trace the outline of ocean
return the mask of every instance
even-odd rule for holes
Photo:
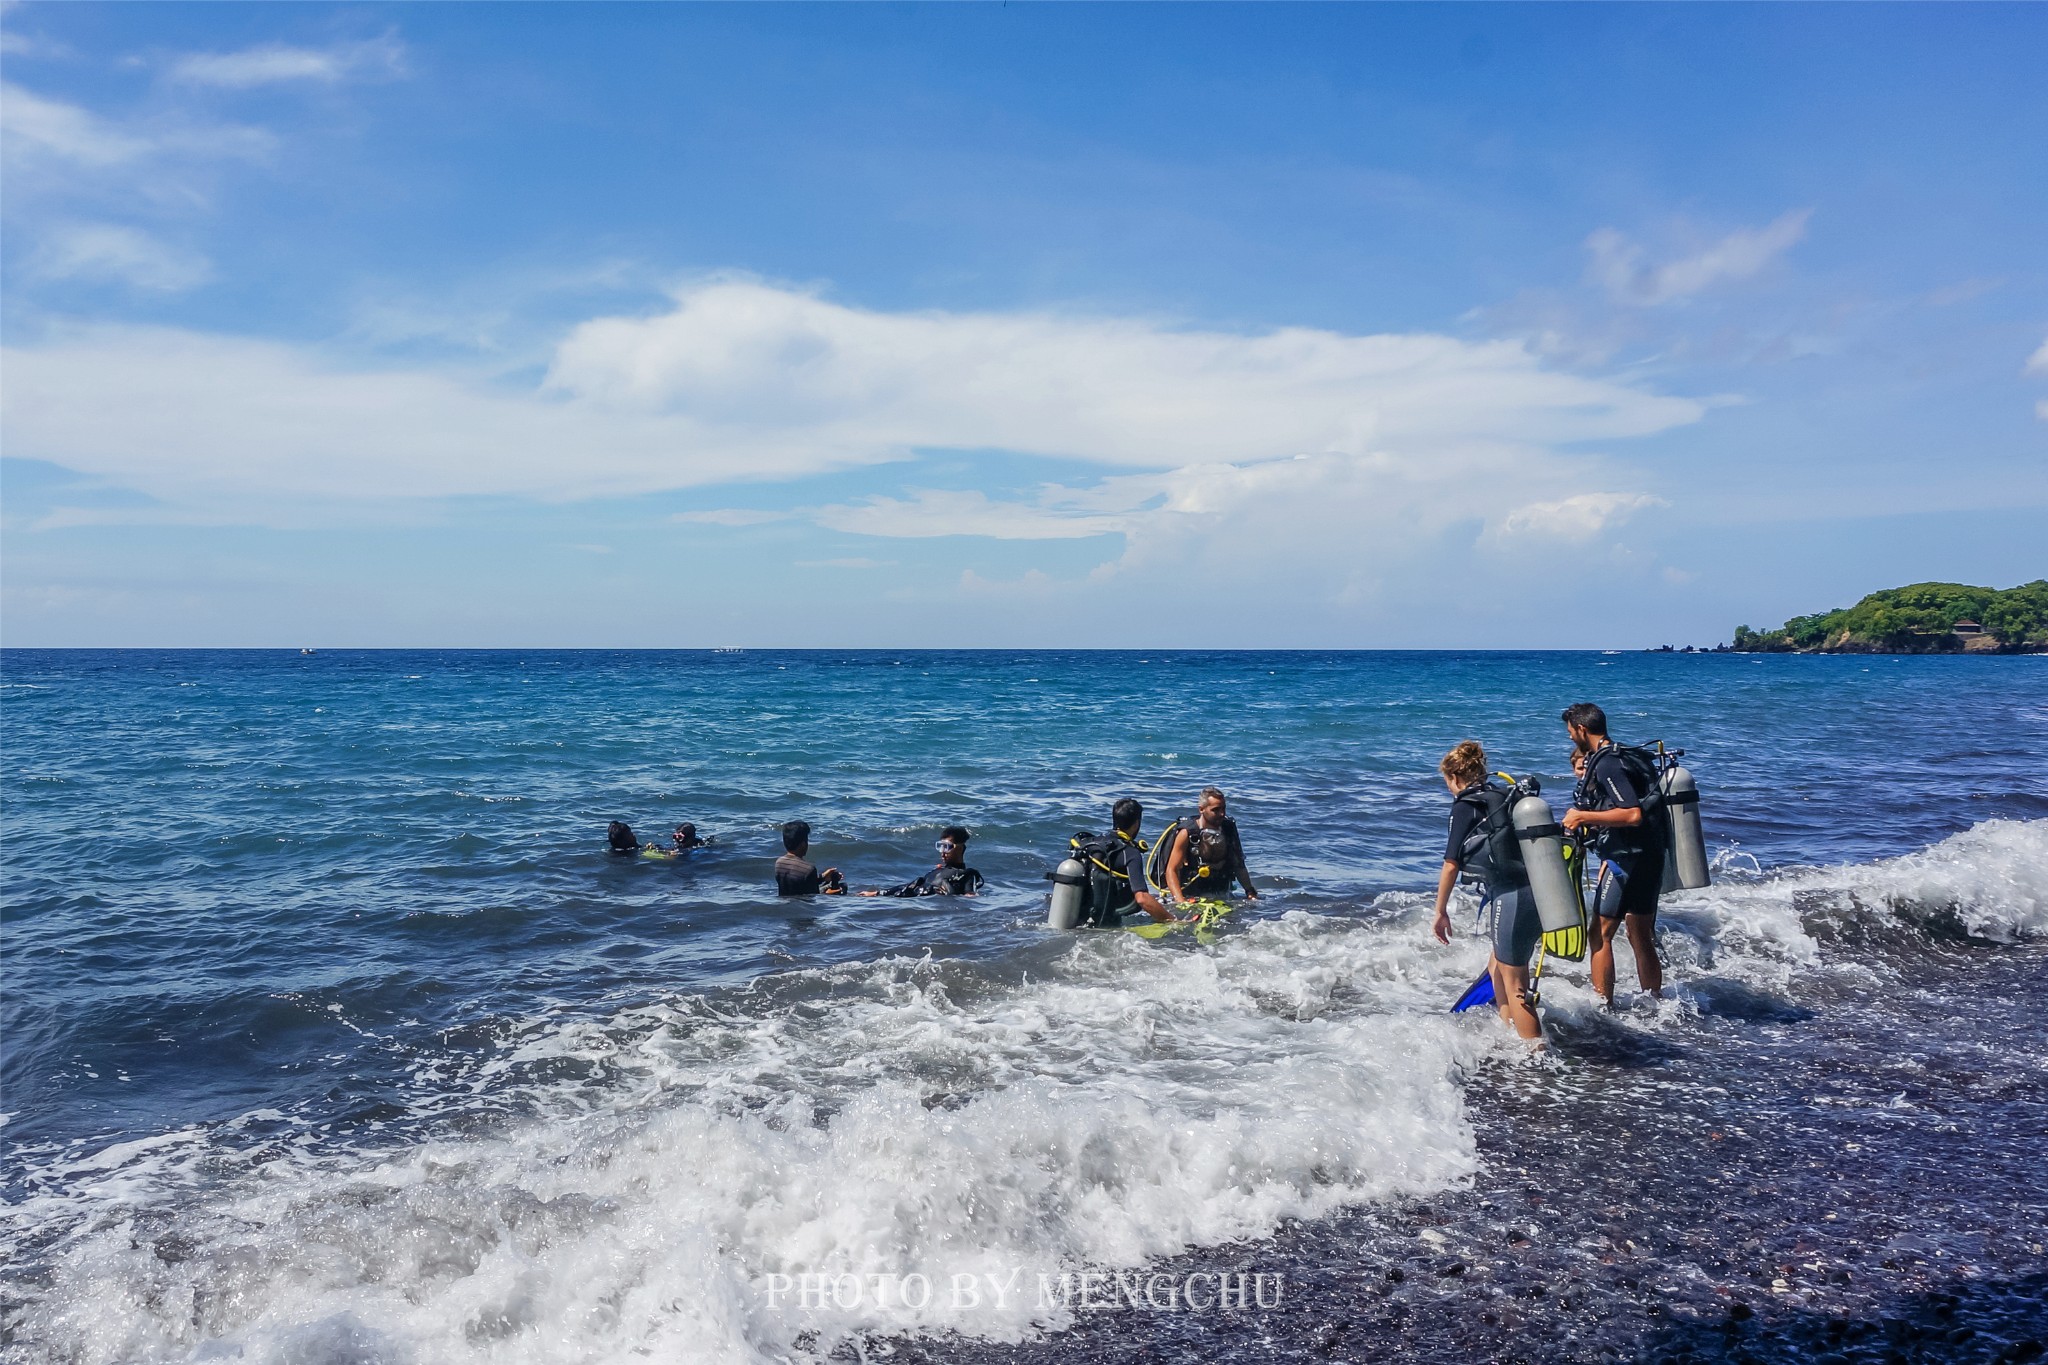
[[[2048,1035],[2038,1005],[2048,946],[2048,659],[1560,653],[5,651],[0,658],[0,874],[4,874],[4,1054],[0,1054],[0,1349],[19,1361],[489,1362],[919,1360],[2034,1359],[2048,1342]],[[1682,747],[1699,782],[1715,885],[1665,898],[1666,1001],[1641,999],[1621,952],[1622,1011],[1599,1009],[1580,963],[1545,967],[1549,1053],[1529,1056],[1492,1015],[1445,1010],[1486,960],[1466,899],[1449,948],[1426,929],[1449,803],[1434,763],[1465,737],[1562,800],[1570,786],[1560,708],[1599,701],[1619,738]],[[1213,783],[1227,792],[1261,890],[1213,942],[1044,929],[1045,871],[1123,795],[1143,800],[1150,835]],[[965,824],[989,893],[975,900],[776,899],[777,823],[808,819],[817,861],[870,888],[923,872],[943,826]],[[673,864],[606,855],[612,819],[652,842],[686,819],[713,842]]]

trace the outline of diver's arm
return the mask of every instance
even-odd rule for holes
[[[1178,918],[1156,898],[1146,891],[1135,891],[1134,896],[1137,907],[1145,911],[1153,920],[1161,922],[1170,922]]]
[[[1459,864],[1448,860],[1443,863],[1437,888],[1432,933],[1440,943],[1449,943],[1452,935],[1452,926],[1448,910],[1448,904],[1459,874]]]
[[[1642,811],[1638,805],[1599,811],[1591,811],[1575,808],[1566,811],[1560,822],[1566,830],[1576,830],[1586,826],[1603,827],[1633,827],[1642,823]]]
[[[1168,851],[1166,859],[1166,880],[1169,893],[1175,902],[1185,902],[1187,898],[1182,887],[1179,869],[1182,863],[1187,842],[1189,837],[1186,829],[1176,832],[1173,845]]]

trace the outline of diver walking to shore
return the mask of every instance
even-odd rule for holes
[[[1479,880],[1491,947],[1489,970],[1492,981],[1492,997],[1502,1017],[1524,1040],[1537,1041],[1544,1036],[1533,1006],[1529,964],[1544,931],[1510,814],[1511,794],[1488,780],[1484,749],[1469,739],[1455,746],[1442,760],[1438,769],[1453,798],[1445,856],[1437,887],[1432,931],[1439,942],[1448,944],[1453,934],[1448,902],[1461,876]]]
[[[1256,900],[1259,895],[1252,883],[1236,821],[1227,815],[1227,800],[1222,790],[1212,786],[1201,791],[1195,820],[1177,822],[1162,834],[1154,857],[1162,874],[1151,876],[1155,885],[1163,885],[1175,903],[1223,898],[1235,884],[1243,887],[1245,899]]]
[[[1669,824],[1658,805],[1659,791],[1654,764],[1611,741],[1603,709],[1583,701],[1565,708],[1561,717],[1576,750],[1585,755],[1583,773],[1561,823],[1567,830],[1588,835],[1602,862],[1593,899],[1590,973],[1594,989],[1612,1009],[1615,989],[1614,940],[1624,927],[1634,956],[1641,988],[1656,998],[1662,998],[1663,973],[1655,933]]]

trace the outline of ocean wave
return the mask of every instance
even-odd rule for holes
[[[167,1134],[44,1165],[8,1218],[18,1235],[64,1227],[46,1246],[52,1279],[16,1326],[16,1338],[79,1361],[180,1359],[203,1347],[257,1359],[353,1353],[412,1360],[624,1358],[643,1352],[734,1362],[816,1352],[867,1333],[961,1332],[1006,1339],[1060,1323],[1068,1310],[1023,1293],[1001,1310],[952,1301],[769,1306],[770,1276],[1024,1276],[1120,1265],[1270,1232],[1283,1220],[1458,1183],[1476,1167],[1458,1079],[1501,1040],[1392,1003],[1433,993],[1379,930],[1297,914],[1255,925],[1217,950],[1180,952],[1110,935],[1074,942],[1022,982],[996,985],[958,964],[905,960],[790,975],[717,1006],[697,996],[596,1019],[535,1021],[483,1062],[422,1080],[431,1092],[521,1099],[533,1116],[480,1138],[437,1138],[383,1150],[347,1150],[273,1122]]]
[[[1140,1265],[1187,1249],[1258,1238],[1291,1220],[1462,1185],[1478,1168],[1463,1086],[1478,1067],[1523,1056],[1492,1018],[1447,1015],[1444,1005],[1485,960],[1463,908],[1451,950],[1427,939],[1428,898],[1405,893],[1321,915],[1298,910],[1248,924],[1210,949],[1114,934],[1050,937],[994,963],[902,958],[776,974],[738,991],[684,995],[601,1014],[556,1010],[500,1025],[489,1047],[421,1056],[407,1120],[338,1135],[274,1110],[106,1146],[19,1151],[27,1170],[3,1216],[13,1259],[38,1267],[8,1328],[18,1349],[79,1362],[205,1358],[463,1361],[822,1359],[873,1336],[962,1334],[1009,1341],[1064,1325],[1071,1311],[1031,1291],[964,1304],[945,1285]],[[1702,1012],[1770,1020],[1828,973],[1873,971],[1848,929],[1876,917],[1916,935],[1951,921],[1984,943],[2026,942],[2048,933],[2048,822],[1990,821],[1909,856],[1858,866],[1758,873],[1727,867],[1718,886],[1670,898],[1665,917],[1675,999],[1614,1028],[1679,1028]],[[774,1298],[773,1285],[807,1276],[869,1285],[921,1276],[941,1292]],[[1591,1007],[1581,968],[1552,965],[1545,1000],[1567,1018]]]

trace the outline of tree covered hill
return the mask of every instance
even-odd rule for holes
[[[2006,590],[1932,581],[1872,593],[1851,607],[1791,619],[1775,631],[1755,632],[1745,625],[1737,628],[1732,649],[1753,652],[1883,652],[1932,653],[1992,651],[2008,652],[2048,650],[2048,580],[2037,580]]]

